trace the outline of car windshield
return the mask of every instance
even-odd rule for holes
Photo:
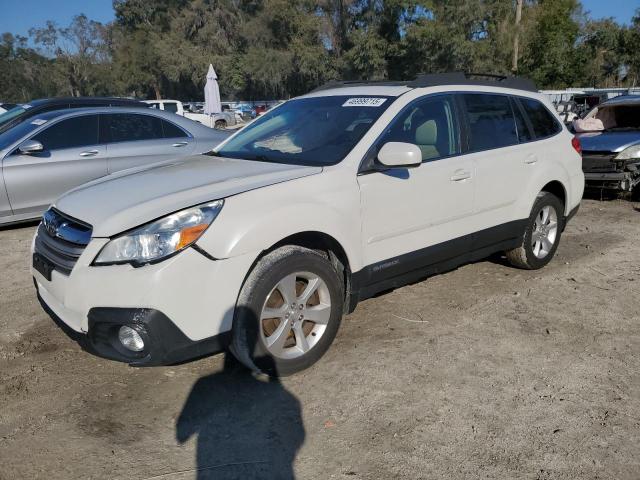
[[[213,154],[226,157],[242,159],[315,166],[333,165],[340,162],[351,150],[392,102],[391,97],[377,96],[325,96],[292,100],[270,111],[248,126]]]
[[[0,115],[0,127],[4,124],[21,115],[27,111],[27,108],[20,106],[16,106],[1,114]]]

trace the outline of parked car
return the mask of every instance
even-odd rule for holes
[[[0,224],[4,224],[38,218],[59,195],[76,186],[120,170],[208,151],[222,141],[229,134],[212,130],[190,120],[147,108],[100,107],[102,108],[63,110],[45,112],[0,134]]]
[[[16,104],[8,103],[0,103],[0,114],[4,113],[9,110],[17,106]]]
[[[405,82],[335,84],[290,101],[270,111],[214,149],[212,154],[111,176],[65,194],[46,213],[34,240],[32,273],[42,304],[74,338],[98,355],[139,366],[176,363],[228,347],[248,368],[274,375],[287,375],[310,366],[326,352],[336,335],[343,314],[353,311],[359,300],[503,250],[513,266],[538,270],[552,260],[565,225],[578,209],[585,183],[576,141],[531,83],[513,79],[490,81],[458,75],[436,75]]]
[[[108,106],[143,107],[148,106],[140,101],[123,98],[91,97],[56,97],[52,98],[34,100],[28,103],[18,105],[4,113],[0,113],[0,133],[5,131],[22,122],[48,111],[77,108],[82,108]]]
[[[153,108],[174,113],[178,115],[183,116],[209,127],[222,130],[229,126],[235,126],[238,120],[233,112],[222,112],[211,116],[203,113],[195,113],[185,109],[181,101],[173,100],[148,100],[144,102]]]
[[[640,198],[640,95],[628,95],[616,97],[602,103],[587,114],[585,119],[596,119],[601,121],[602,130],[577,134],[582,146],[583,166],[586,182],[588,187],[627,192],[632,192],[636,198]]]

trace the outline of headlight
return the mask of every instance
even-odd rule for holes
[[[172,214],[129,232],[113,239],[104,246],[94,261],[94,265],[107,265],[128,263],[137,266],[167,258],[195,243],[215,219],[223,206],[223,199],[210,203],[186,209]]]
[[[621,160],[640,159],[640,145],[635,145],[627,148],[620,153],[614,158],[617,160]]]

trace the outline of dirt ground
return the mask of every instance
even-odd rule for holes
[[[254,378],[222,355],[175,367],[136,369],[85,354],[57,328],[38,306],[28,270],[28,250],[35,226],[0,230],[0,479],[83,479],[102,478],[183,480],[191,478],[404,479],[640,479],[640,207],[623,200],[605,201],[585,200],[579,213],[566,230],[555,260],[542,271],[529,272],[510,268],[497,256],[362,302],[354,313],[346,318],[330,352],[313,369],[278,382]]]

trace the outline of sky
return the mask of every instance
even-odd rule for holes
[[[67,25],[74,15],[84,13],[91,19],[105,23],[114,19],[114,13],[112,7],[112,0],[0,0],[0,32],[9,32],[26,36],[30,28],[44,26],[47,20],[52,20],[61,25]],[[640,0],[582,0],[585,9],[591,12],[593,18],[614,17],[619,23],[629,23],[635,10],[640,8]]]

